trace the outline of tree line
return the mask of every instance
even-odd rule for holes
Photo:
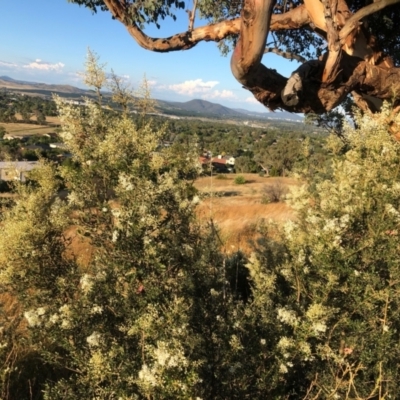
[[[46,116],[56,116],[57,112],[55,104],[53,101],[39,97],[24,95],[13,92],[4,89],[0,91],[0,122],[4,122],[6,123],[19,121],[25,123],[34,123],[42,125],[46,123]]]

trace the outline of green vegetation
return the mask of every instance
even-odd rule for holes
[[[57,114],[56,107],[54,102],[40,97],[35,97],[23,95],[4,89],[0,91],[0,122],[17,122],[17,114],[21,115],[20,116],[19,122],[40,124],[41,125],[46,123],[46,116],[56,116]],[[34,121],[31,117],[35,117]]]
[[[246,180],[244,176],[242,175],[237,175],[234,180],[234,183],[238,185],[245,184],[246,182]]]
[[[246,399],[395,399],[399,394],[400,276],[398,252],[400,213],[400,145],[387,133],[392,112],[387,106],[380,115],[358,117],[357,129],[345,128],[346,145],[334,135],[327,142],[332,155],[331,165],[323,166],[319,174],[310,174],[308,144],[303,145],[304,163],[303,186],[287,195],[298,217],[280,227],[267,227],[249,259],[241,252],[228,256],[219,251],[220,240],[213,223],[204,228],[196,222],[195,211],[199,198],[191,182],[198,173],[197,148],[189,143],[184,156],[169,163],[171,148],[158,146],[167,134],[167,127],[159,128],[142,112],[140,123],[133,121],[129,112],[105,110],[99,102],[89,100],[86,109],[56,99],[62,125],[61,136],[74,158],[61,167],[46,161],[32,175],[29,185],[16,185],[17,198],[7,200],[2,210],[0,245],[0,396],[4,399]],[[92,253],[85,263],[80,262],[71,237],[65,233],[73,227],[79,239],[89,245]],[[134,100],[129,89],[115,91],[124,105]],[[57,197],[60,187],[69,188],[66,202]],[[149,102],[146,91],[141,103],[148,110]],[[92,55],[89,72],[95,68],[96,57]]]

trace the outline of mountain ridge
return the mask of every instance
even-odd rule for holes
[[[213,116],[219,118],[225,117],[230,118],[230,117],[243,119],[250,118],[266,119],[285,120],[295,122],[302,122],[304,118],[297,115],[286,112],[255,112],[240,108],[232,108],[224,106],[220,104],[201,99],[194,99],[184,102],[171,101],[155,99],[157,103],[158,112],[175,115],[190,116]],[[0,76],[0,88],[14,90],[24,94],[44,96],[51,96],[52,93],[56,93],[64,97],[69,97],[76,98],[82,96],[93,96],[93,91],[76,87],[71,85],[55,84],[50,84],[19,80],[6,76]],[[107,92],[103,93],[107,96]]]

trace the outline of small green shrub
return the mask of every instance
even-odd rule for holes
[[[234,183],[239,185],[240,184],[245,184],[246,182],[246,180],[244,176],[243,175],[239,175],[235,177],[234,182]]]

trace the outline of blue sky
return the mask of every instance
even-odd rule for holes
[[[94,15],[87,9],[63,0],[3,0],[0,6],[0,74],[23,80],[48,83],[69,84],[80,87],[84,87],[79,75],[83,67],[88,46],[98,54],[103,62],[118,75],[125,76],[136,88],[145,75],[151,85],[153,98],[175,101],[186,101],[196,98],[200,98],[222,104],[232,108],[244,108],[256,111],[268,111],[263,106],[255,102],[250,92],[246,91],[232,76],[229,68],[230,56],[222,57],[215,43],[201,43],[191,50],[160,54],[142,49],[129,35],[121,23],[111,19],[110,13],[100,12]],[[146,28],[146,33],[151,36],[164,37],[186,30],[188,23],[186,13],[181,21],[166,20],[160,31],[156,27]],[[287,77],[295,69],[297,65],[272,54],[266,54],[263,60],[265,65],[275,69]],[[191,0],[189,0],[187,6],[191,9]]]

